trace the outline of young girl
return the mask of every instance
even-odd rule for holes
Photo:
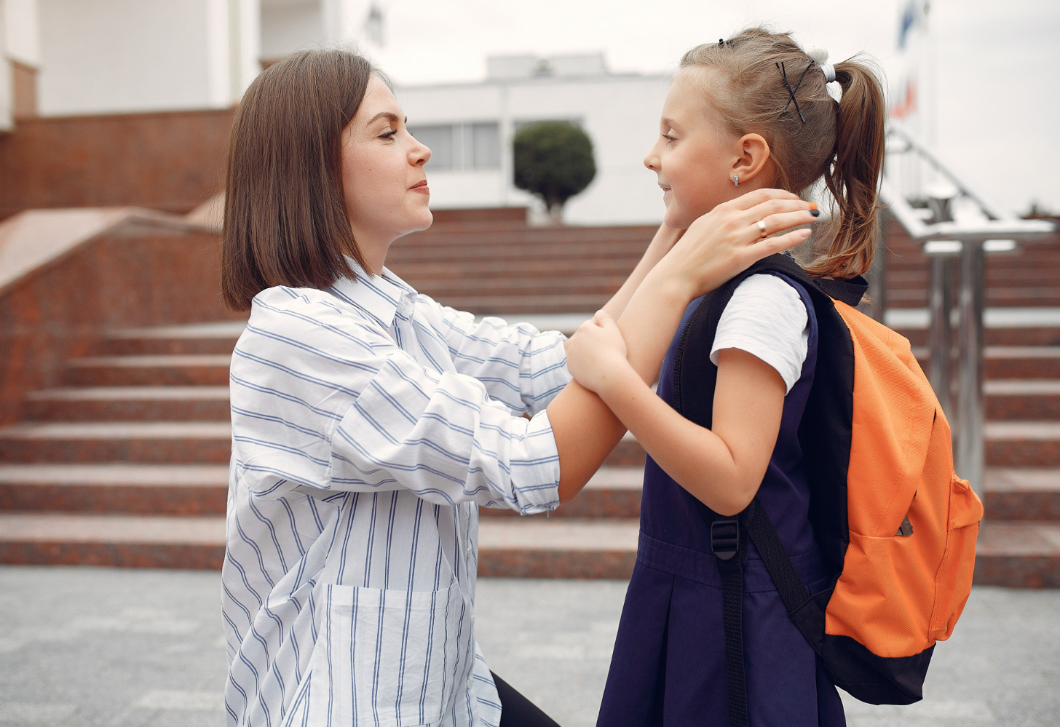
[[[222,293],[230,308],[251,312],[231,362],[232,448],[226,555],[221,578],[229,667],[225,696],[227,723],[233,727],[307,725],[543,725],[552,723],[491,675],[474,639],[478,506],[508,507],[527,513],[549,510],[575,495],[625,431],[598,398],[569,380],[563,336],[448,309],[416,291],[384,268],[390,243],[432,223],[425,166],[432,152],[410,135],[392,89],[364,58],[337,50],[296,53],[264,71],[249,88],[233,119],[222,243]],[[756,220],[767,218],[775,230],[811,222],[809,205],[788,191],[760,190],[696,220],[678,243],[676,230],[663,226],[628,281],[606,307],[618,317],[639,285],[646,294],[638,304],[681,309],[762,257],[806,239],[803,229],[757,244]],[[647,332],[630,327],[626,339],[632,364],[651,382],[666,350]]]
[[[682,316],[664,307],[639,306],[638,297],[650,289],[651,273],[617,323],[604,311],[582,327],[569,345],[568,365],[577,382],[597,393],[647,450],[638,560],[628,591],[599,719],[601,727],[628,725],[729,725],[741,722],[742,705],[730,710],[729,684],[746,675],[746,724],[790,727],[845,724],[839,695],[789,616],[752,543],[743,570],[742,618],[744,667],[735,674],[727,668],[720,560],[712,552],[711,524],[716,516],[734,517],[758,497],[802,579],[816,593],[828,584],[808,516],[809,491],[797,432],[815,372],[817,330],[812,303],[803,287],[782,276],[756,273],[740,283],[721,316],[708,360],[682,361],[686,372],[717,366],[711,428],[699,426],[672,409],[678,337],[666,355],[656,397],[627,363],[623,334],[651,318],[663,336],[682,330],[701,300],[693,301]],[[813,276],[848,279],[868,270],[876,232],[876,188],[883,158],[884,104],[880,82],[866,66],[850,61],[831,66],[813,61],[788,35],[751,29],[721,43],[700,46],[685,54],[663,108],[659,139],[645,160],[664,190],[667,226],[679,227],[751,190],[775,185],[802,194],[823,177],[837,204],[835,236],[806,270]],[[835,80],[842,91],[837,103],[825,87]],[[758,226],[763,237],[773,232],[766,220]]]

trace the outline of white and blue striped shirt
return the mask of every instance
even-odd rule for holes
[[[230,667],[224,700],[230,726],[345,725],[497,726],[501,714],[496,689],[473,637],[478,505],[508,507],[529,514],[558,506],[559,461],[545,406],[569,382],[562,336],[488,318],[476,324],[472,316],[441,306],[385,270],[381,276],[338,281],[330,290],[270,288],[255,296],[249,322],[234,351],[231,368],[233,443],[223,584],[223,609]]]

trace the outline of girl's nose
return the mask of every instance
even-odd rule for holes
[[[643,161],[644,166],[648,169],[657,172],[659,171],[658,158],[653,148],[645,157]]]

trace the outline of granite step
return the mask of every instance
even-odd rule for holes
[[[1018,347],[1031,346],[1053,346],[1060,345],[1060,327],[1054,326],[1022,326],[988,327],[984,328],[986,346],[1014,346]],[[926,326],[913,328],[902,326],[892,326],[896,331],[909,340],[914,347],[922,347],[928,344],[929,330]]]
[[[226,509],[229,471],[225,465],[166,464],[158,465],[106,463],[102,464],[0,464],[0,511],[71,511],[109,513],[136,513],[162,515],[223,515]],[[986,472],[984,498],[987,516],[991,520],[1060,520],[1060,468],[989,468]],[[639,517],[643,472],[641,467],[614,468],[603,467],[575,499],[552,512],[529,516],[535,519],[569,518],[618,519]],[[482,508],[479,512],[484,519],[519,519],[518,513],[506,509]]]
[[[992,467],[1060,467],[1060,421],[986,421],[984,428],[985,465]]]
[[[985,518],[991,521],[1049,521],[1060,522],[1060,468],[996,468],[987,468],[984,479],[984,498]]]
[[[639,532],[639,521],[634,519],[584,520],[566,517],[548,520],[526,518],[514,520],[480,520],[478,576],[485,577],[560,578],[593,579],[629,579],[635,564]]]
[[[139,465],[123,463],[61,465],[51,464],[0,465],[0,511],[36,511],[160,515],[225,515],[228,489],[228,467],[224,465]]]
[[[985,361],[985,379],[1060,379],[1060,346],[987,346],[984,351]]]
[[[105,421],[200,421],[223,420],[230,418],[229,386],[128,386],[124,387],[77,387],[52,389],[28,393],[24,409],[24,419],[31,421],[57,421],[80,422]]]
[[[154,465],[118,463],[64,465],[46,464],[0,464],[0,510],[17,511],[61,511],[169,515],[226,514],[229,469],[223,465]],[[610,519],[639,517],[643,468],[602,468],[577,497],[551,513],[528,516],[542,519],[562,517]],[[505,509],[483,508],[479,511],[484,518],[520,518],[518,512]]]
[[[982,523],[977,545],[977,553],[974,576],[974,584],[1015,588],[1060,588],[1060,522],[1010,522],[987,520]]]
[[[594,519],[626,519],[639,517],[643,479],[643,465],[627,467],[602,467],[590,480],[576,498],[559,506],[554,512],[524,516],[533,519],[571,518]],[[517,519],[521,516],[515,510],[492,508],[479,508],[480,516],[487,519]]]
[[[219,569],[223,561],[225,522],[224,517],[162,517],[41,513],[0,513],[0,563],[31,565],[87,565],[129,567]],[[639,527],[636,520],[584,520],[568,518],[558,519],[483,520],[480,524],[478,573],[485,577],[628,578],[635,562]],[[976,584],[1027,588],[1060,587],[1060,524],[986,521],[981,526],[974,577]]]
[[[231,429],[229,421],[217,422],[30,422],[13,425],[0,429],[0,462],[15,463],[106,463],[110,462],[151,463],[225,464],[229,462],[231,450]]]
[[[25,512],[19,513],[0,512],[0,563],[28,565],[81,565],[164,568],[220,569],[224,558],[225,517],[173,517]],[[637,520],[582,520],[568,518],[552,520],[487,520],[479,523],[479,575],[505,577],[593,578],[628,579],[635,561],[639,526]]]
[[[222,322],[125,329],[109,332],[99,344],[97,354],[104,356],[153,355],[212,355],[231,354],[236,342],[246,326],[246,321],[228,321]]]
[[[632,434],[627,431],[621,440],[604,461],[603,467],[616,468],[643,468],[646,457],[646,452]]]
[[[984,380],[985,417],[988,421],[1009,420],[1036,420],[1041,421],[1060,420],[1060,380],[1036,379],[1010,379],[1006,380]]]
[[[110,386],[227,386],[229,382],[229,369],[231,353],[225,354],[113,356],[87,357],[68,361],[66,375],[68,383],[73,386],[91,387]]]
[[[225,550],[225,518],[216,516],[202,517],[174,517],[48,513],[0,513],[0,563],[24,565],[82,565],[145,568],[221,569]]]
[[[984,350],[984,380],[1042,379],[1047,380],[1060,380],[1060,346],[987,346]],[[926,371],[930,361],[930,351],[926,345],[913,345],[912,351],[922,369]]]

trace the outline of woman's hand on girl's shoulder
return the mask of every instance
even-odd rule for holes
[[[759,189],[718,205],[708,213],[696,219],[655,269],[688,286],[690,300],[714,289],[760,259],[793,247],[810,237],[810,229],[791,229],[817,220],[816,206],[787,191],[774,189]]]
[[[626,343],[614,319],[603,310],[596,312],[593,318],[582,324],[569,342],[567,349],[567,363],[568,369],[577,382],[585,388],[598,394],[616,379],[616,373],[628,367]]]

